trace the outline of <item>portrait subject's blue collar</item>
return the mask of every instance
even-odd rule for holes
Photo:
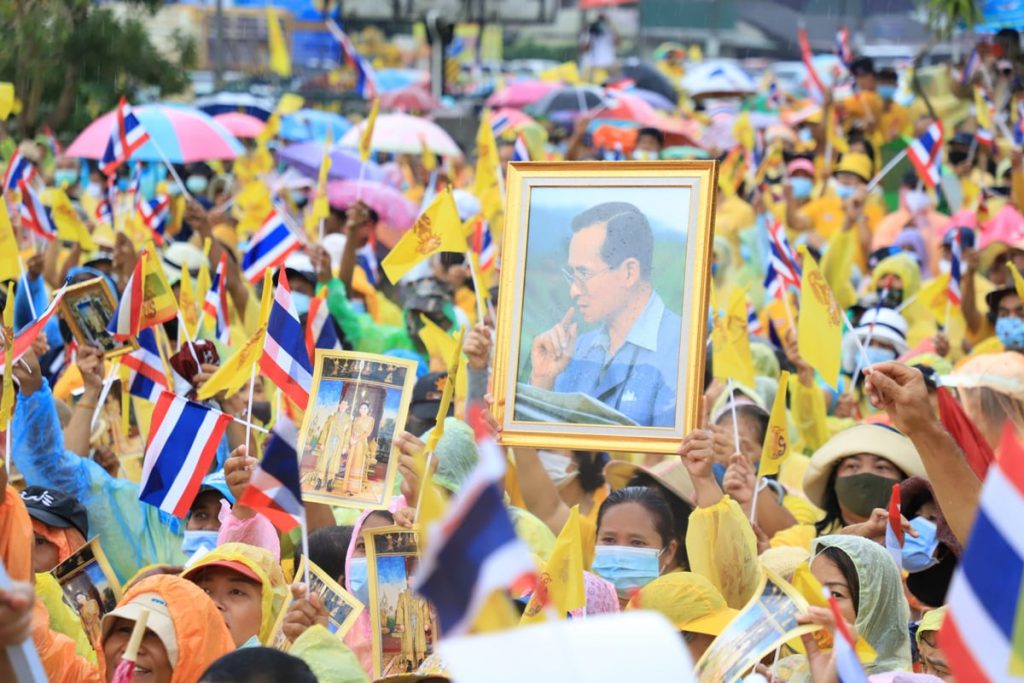
[[[661,323],[665,310],[664,302],[656,292],[652,291],[649,299],[641,315],[637,318],[629,332],[624,344],[631,344],[642,349],[657,353],[658,347],[658,336]],[[607,324],[603,324],[592,337],[591,342],[587,347],[579,349],[583,355],[589,355],[595,349],[600,349],[606,362],[610,360],[608,353],[610,346]]]

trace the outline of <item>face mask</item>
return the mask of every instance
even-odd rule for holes
[[[813,189],[813,180],[802,176],[789,178],[789,182],[792,188],[794,198],[802,200],[809,198]]]
[[[947,274],[951,272],[951,261],[941,260],[938,264],[938,270],[940,274]]]
[[[548,476],[557,488],[561,488],[579,475],[578,471],[568,471],[574,461],[571,457],[561,454],[545,450],[538,450],[538,457]]]
[[[351,588],[351,592],[365,605],[369,605],[368,581],[367,558],[363,557],[356,558],[354,557],[350,560],[346,577],[348,583]]]
[[[812,141],[813,137],[812,131],[808,128],[801,128],[798,132],[798,137],[800,141],[807,142]]]
[[[914,190],[908,190],[903,197],[908,210],[914,214],[920,213],[928,210],[931,206],[931,199],[927,192]]]
[[[211,550],[217,547],[218,531],[198,530],[185,530],[182,548],[183,553],[189,558],[203,547]]]
[[[874,509],[879,508],[886,509],[891,496],[893,484],[899,483],[891,478],[884,477],[870,473],[862,473],[855,475],[837,478],[835,482],[835,491],[840,504],[854,514],[865,518],[869,517]]]
[[[852,186],[835,183],[834,188],[835,193],[838,198],[845,201],[853,197],[857,190]]]
[[[304,293],[293,291],[292,294],[292,301],[296,308],[297,312],[300,316],[308,313],[311,297]]]
[[[873,346],[869,346],[865,350],[867,360],[869,365],[874,365],[880,363],[892,361],[896,359],[897,355],[895,351],[888,349]]]
[[[937,529],[936,525],[928,519],[921,517],[915,517],[910,520],[910,524],[918,534],[916,538],[906,534],[902,551],[903,561],[903,568],[912,573],[920,572],[930,568],[939,562],[933,557],[938,546]]]
[[[895,95],[897,88],[893,85],[877,85],[877,94],[885,101],[892,101]]]
[[[880,298],[882,307],[897,309],[902,303],[904,296],[903,290],[899,288],[884,289]]]
[[[98,183],[94,182],[91,182],[87,185],[86,190],[87,194],[92,197],[97,199],[101,197],[103,192],[102,186]]]
[[[951,165],[958,165],[964,161],[968,158],[968,153],[960,150],[953,150],[948,153],[948,159]]]
[[[995,328],[997,336],[1006,350],[1024,350],[1024,320],[1017,318],[1007,317],[997,319]]]
[[[77,171],[69,169],[57,169],[54,173],[54,185],[59,188],[64,187],[68,187],[74,185],[78,180],[79,175]]]
[[[650,548],[637,548],[622,546],[597,545],[595,549],[595,555],[592,567],[592,571],[613,584],[619,597],[623,599],[629,598],[635,590],[642,588],[660,575],[659,563],[658,559],[661,551]]]
[[[204,193],[208,185],[208,181],[204,176],[196,175],[192,175],[187,178],[185,182],[186,187],[190,193],[195,195]]]

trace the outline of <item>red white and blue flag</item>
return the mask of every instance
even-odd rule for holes
[[[133,112],[130,105],[122,96],[115,114],[115,124],[101,161],[101,169],[105,175],[112,175],[122,163],[127,162],[133,154],[149,141],[150,136]]]
[[[2,191],[11,191],[19,188],[19,182],[23,180],[28,183],[32,181],[36,173],[35,167],[31,163],[19,150],[15,150],[8,163],[3,179]]]
[[[894,483],[888,507],[888,516],[886,528],[885,545],[887,550],[896,564],[898,570],[902,572],[902,554],[905,538],[902,524],[900,488],[899,484]]]
[[[225,251],[221,256],[209,289],[202,304],[203,316],[205,321],[212,324],[212,331],[215,338],[222,342],[228,343],[230,334],[230,323],[228,311],[227,290],[226,284],[227,278],[227,255]]]
[[[311,299],[306,323],[305,338],[308,359],[312,361],[315,357],[315,349],[334,350],[340,350],[342,346],[339,339],[326,300],[322,297],[318,296]]]
[[[269,315],[263,352],[259,360],[260,369],[282,392],[303,410],[307,407],[312,386],[312,366],[306,345],[304,331],[294,302],[285,270],[281,270]]]
[[[747,315],[747,328],[749,334],[757,336],[764,336],[764,329],[757,312],[750,301],[748,299],[746,303]]]
[[[139,335],[144,292],[144,260],[148,254],[144,248],[140,253],[131,276],[126,284],[121,297],[108,325],[107,330],[117,339],[123,341]]]
[[[243,257],[242,266],[244,277],[252,284],[258,283],[266,270],[276,268],[283,264],[287,257],[301,246],[300,240],[288,226],[282,215],[276,209],[272,209],[260,228],[253,236]]]
[[[161,357],[155,333],[152,329],[147,328],[139,331],[137,339],[140,348],[121,357],[121,363],[132,370],[129,385],[129,394],[155,403],[162,392],[170,388],[163,361]]]
[[[143,223],[153,238],[155,243],[161,247],[164,243],[164,235],[170,219],[170,195],[162,194],[151,200],[146,200],[139,195],[136,203],[137,211]]]
[[[47,124],[43,129],[43,133],[44,135],[53,157],[59,156],[63,154],[63,149],[59,141],[56,136]]]
[[[853,61],[853,54],[850,45],[848,28],[844,26],[837,31],[836,36],[836,42],[835,49],[837,57],[847,70],[851,68]]]
[[[369,239],[362,247],[357,249],[356,254],[357,263],[363,270],[370,284],[376,288],[380,280],[380,272],[379,262],[376,252],[376,238],[372,233]]]
[[[253,472],[247,486],[237,503],[249,507],[263,514],[282,532],[288,532],[302,523],[304,512],[300,484],[297,449],[297,429],[289,417],[281,412],[265,445],[263,458]]]
[[[30,349],[32,344],[55,313],[65,292],[63,288],[56,292],[53,299],[44,311],[31,323],[16,333],[13,345],[13,353],[15,362],[19,359]],[[0,350],[0,369],[6,361],[6,352]]]
[[[975,74],[981,66],[982,62],[981,56],[975,47],[970,54],[960,75],[960,84],[964,86],[968,85],[972,80]]]
[[[536,567],[527,547],[517,536],[503,501],[503,483],[507,463],[483,418],[481,407],[470,406],[468,420],[475,430],[480,460],[460,490],[451,501],[442,518],[427,529],[429,541],[414,579],[414,590],[431,602],[437,613],[441,633],[450,636],[466,632],[493,591],[509,588],[521,589],[536,584]]]
[[[94,211],[94,218],[101,223],[106,223],[112,227],[115,225],[115,218],[114,207],[116,203],[116,185],[114,176],[109,176],[108,180],[106,193],[101,198]]]
[[[836,672],[839,683],[868,683],[868,679],[861,665],[855,650],[855,640],[847,624],[840,611],[835,598],[830,595],[826,595],[836,626],[833,636],[833,652],[836,668]]]
[[[140,483],[140,500],[179,518],[186,516],[199,490],[203,478],[209,471],[226,428],[232,419],[229,415],[178,396],[165,390],[159,397],[153,412]]]
[[[516,138],[513,148],[513,152],[512,161],[530,161],[529,151],[522,135],[520,133]]]
[[[491,125],[492,131],[495,137],[499,136],[511,126],[511,119],[505,114],[492,114],[490,123]]]
[[[818,95],[822,96],[826,93],[826,88],[815,68],[813,62],[813,55],[806,30],[803,26],[798,29],[798,41],[801,53],[801,58],[808,72],[808,77],[817,90]]]
[[[783,224],[779,221],[773,221],[768,229],[770,252],[770,256],[764,282],[764,287],[770,297],[781,299],[789,287],[800,287],[802,274],[794,253],[788,242]]]
[[[910,160],[914,166],[921,181],[930,189],[934,189],[940,181],[941,157],[943,142],[943,128],[940,121],[934,121],[921,136],[913,139],[907,149]]]
[[[20,180],[18,186],[21,196],[20,216],[22,225],[26,227],[47,241],[51,241],[57,237],[57,229],[49,207],[45,206],[40,198],[25,181]]]
[[[472,235],[470,237],[470,247],[476,255],[481,272],[488,272],[495,269],[497,261],[497,253],[487,220],[479,215],[474,222]]]
[[[950,245],[951,254],[950,265],[950,276],[947,289],[947,297],[953,306],[960,306],[962,298],[961,288],[962,272],[962,252],[961,229],[957,227],[953,227],[954,235]]]
[[[1024,447],[1015,437],[1013,425],[1008,421],[1005,426],[999,456],[989,467],[980,498],[980,502],[967,545],[956,569],[947,596],[948,611],[937,640],[957,681],[980,683],[1024,680],[1021,676],[1011,674],[1011,662],[1020,656],[1014,647],[1015,626],[1022,596],[1022,578],[1024,574],[1024,526],[1019,523],[1024,517]]]
[[[371,99],[376,96],[378,91],[376,74],[370,62],[361,56],[345,32],[335,18],[329,17],[326,21],[327,28],[334,38],[339,44],[345,63],[356,72],[357,81],[355,90],[365,99]]]

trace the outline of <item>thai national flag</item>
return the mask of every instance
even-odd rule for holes
[[[832,595],[827,596],[836,626],[833,636],[833,652],[835,661],[837,678],[840,683],[867,683],[868,679],[857,656],[855,648],[855,640],[840,611],[836,600]]]
[[[820,95],[824,96],[826,88],[815,68],[813,62],[813,56],[806,30],[803,26],[798,29],[798,41],[801,53],[801,58],[808,72],[808,76]]]
[[[512,161],[530,161],[529,151],[522,135],[521,134],[516,137],[513,149]]]
[[[521,588],[536,582],[536,568],[528,548],[517,536],[503,501],[503,483],[507,462],[484,421],[480,406],[470,406],[469,421],[475,429],[480,457],[478,463],[449,505],[442,519],[427,529],[429,541],[414,578],[414,589],[434,605],[439,620],[441,633],[450,636],[466,632],[493,591],[512,587]]]
[[[966,86],[972,81],[973,77],[980,67],[982,62],[981,57],[976,48],[970,53],[970,54],[960,75],[960,81],[961,85]]]
[[[898,569],[902,572],[902,551],[905,538],[902,524],[900,490],[900,485],[894,483],[888,508],[888,516],[885,541],[886,548],[894,560]]]
[[[137,211],[143,223],[153,237],[155,243],[161,247],[164,243],[164,236],[170,217],[170,195],[164,194],[150,200],[146,200],[139,195],[136,203]]]
[[[477,256],[480,269],[485,272],[491,270],[496,266],[497,254],[496,249],[489,228],[488,222],[481,216],[475,220],[473,227],[473,232],[470,238],[470,246]]]
[[[923,183],[931,189],[935,188],[940,180],[941,158],[941,152],[943,144],[943,129],[941,121],[935,121],[920,137],[913,139],[907,149],[909,157]]]
[[[312,367],[305,341],[304,331],[294,303],[286,273],[283,269],[280,273],[269,315],[263,352],[259,360],[260,368],[272,382],[303,410],[307,407],[312,386]]]
[[[962,253],[961,233],[960,228],[953,227],[954,235],[951,244],[950,277],[947,290],[947,297],[952,305],[959,306],[962,300],[961,287],[962,271],[961,273]]]
[[[380,281],[379,262],[376,252],[376,238],[372,234],[368,242],[361,247],[357,249],[356,254],[357,263],[363,270],[366,275],[369,282],[372,286],[376,287]]]
[[[25,181],[21,180],[18,185],[22,198],[20,213],[22,225],[28,228],[47,241],[51,241],[57,237],[57,228],[49,208],[44,205],[40,198]]]
[[[63,149],[58,139],[50,127],[47,124],[43,129],[43,133],[46,139],[52,155],[53,157],[57,157],[63,155]]]
[[[980,502],[967,545],[956,569],[946,599],[948,612],[938,637],[938,643],[945,655],[956,680],[984,683],[1023,680],[1020,676],[1011,674],[1011,663],[1022,654],[1015,644],[1020,642],[1018,615],[1020,608],[1022,581],[1024,574],[1024,526],[1019,521],[1024,518],[1024,447],[1015,437],[1013,425],[1006,422],[999,457],[990,465],[981,493]]]
[[[101,169],[105,175],[112,175],[121,164],[127,162],[151,137],[136,117],[126,99],[122,97],[116,110],[115,123],[101,162]]]
[[[42,331],[57,309],[64,294],[64,289],[58,290],[53,299],[46,308],[33,322],[19,330],[15,337],[13,347],[13,353],[15,362],[22,357]],[[0,351],[0,369],[6,361],[6,351]]]
[[[129,394],[156,403],[162,392],[170,389],[163,361],[161,357],[155,333],[152,329],[147,328],[139,331],[137,338],[139,349],[121,357],[121,363],[132,370],[129,387]]]
[[[98,223],[106,223],[112,227],[114,226],[114,215],[113,204],[109,196],[104,196],[99,201],[94,212],[94,217]]]
[[[30,183],[36,175],[35,167],[31,163],[19,150],[15,150],[8,163],[3,179],[2,191],[7,191],[17,189],[20,181],[24,180],[26,183]]]
[[[747,327],[749,334],[757,336],[764,336],[764,330],[757,312],[749,300],[746,302],[747,314]]]
[[[344,59],[347,65],[355,70],[357,75],[356,91],[365,99],[372,99],[378,92],[376,75],[371,63],[360,55],[351,41],[338,22],[334,17],[329,17],[326,21],[327,29],[338,42]]]
[[[221,255],[220,260],[202,306],[204,320],[212,324],[214,336],[223,343],[228,343],[230,336],[230,325],[227,296],[227,256],[226,252]]]
[[[244,276],[250,283],[255,284],[262,280],[265,270],[276,268],[283,264],[289,255],[301,246],[300,240],[288,226],[282,215],[276,209],[272,209],[260,228],[250,240],[249,248],[244,255],[242,265]]]
[[[853,62],[853,54],[850,45],[848,28],[844,26],[837,31],[836,36],[836,55],[848,71],[851,67]]]
[[[148,257],[145,249],[140,252],[139,257],[108,325],[107,329],[116,339],[124,341],[138,335],[140,331],[140,322],[144,296],[144,260]]]
[[[226,428],[232,417],[164,390],[159,397],[153,412],[140,483],[140,500],[179,518],[186,516],[199,490],[203,478],[208,472]]]
[[[499,136],[512,125],[508,116],[504,114],[497,115],[492,113],[490,122],[492,130],[495,137]]]
[[[282,413],[278,417],[275,425],[265,445],[263,458],[252,474],[248,484],[238,501],[239,505],[247,506],[263,514],[282,532],[288,532],[302,523],[304,512],[301,493],[297,451],[297,430],[290,418]]]
[[[794,253],[788,243],[784,227],[780,221],[773,221],[768,229],[770,248],[770,257],[764,282],[764,286],[769,296],[781,299],[789,287],[800,287],[802,274]]]
[[[319,296],[311,299],[306,323],[305,340],[308,358],[312,361],[315,357],[315,349],[338,350],[342,348],[341,344],[325,299]]]

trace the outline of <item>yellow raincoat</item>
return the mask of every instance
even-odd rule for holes
[[[288,653],[303,660],[310,668],[321,683],[369,683],[370,679],[362,668],[355,654],[336,637],[319,624],[308,629],[297,638]]]
[[[748,519],[739,505],[727,495],[717,503],[707,507],[696,508],[690,515],[686,538],[686,546],[691,571],[706,577],[719,591],[730,608],[741,609],[754,593],[759,582],[760,570],[758,562],[757,543]]]
[[[898,276],[902,282],[903,294],[903,301],[907,302],[919,292],[921,287],[921,272],[914,258],[908,254],[901,253],[883,259],[873,270],[869,291],[877,291],[879,281],[885,276],[890,274]],[[901,311],[908,324],[907,344],[912,348],[922,341],[935,335],[937,331],[935,324],[919,300],[916,298]]]

